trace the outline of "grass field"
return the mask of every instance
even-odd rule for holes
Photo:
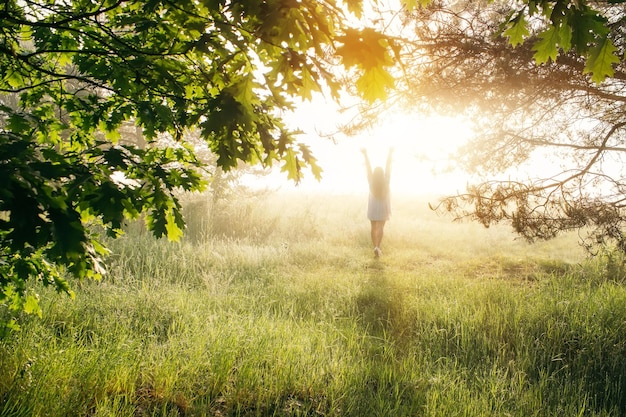
[[[40,288],[44,318],[20,317],[22,330],[0,341],[0,416],[560,416],[620,416],[626,414],[626,291],[621,264],[614,256],[587,260],[574,235],[533,246],[515,239],[506,228],[485,229],[475,224],[456,224],[429,211],[423,199],[394,200],[394,214],[386,229],[383,258],[373,259],[363,196],[296,196],[274,195],[242,198],[212,207],[204,197],[188,198],[189,231],[181,243],[153,240],[139,225],[130,225],[127,235],[111,243],[110,275],[101,282],[82,282],[73,301]]]

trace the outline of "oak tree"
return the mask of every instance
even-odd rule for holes
[[[97,231],[116,237],[125,219],[145,215],[147,226],[155,235],[178,239],[184,227],[177,190],[200,190],[204,185],[201,162],[185,139],[185,133],[195,129],[216,156],[218,167],[227,170],[242,161],[267,165],[280,164],[287,176],[297,182],[307,167],[318,178],[321,172],[309,148],[297,141],[297,132],[286,127],[281,118],[297,99],[309,99],[318,91],[337,99],[345,80],[338,75],[349,72],[364,100],[382,99],[393,82],[385,67],[392,65],[393,43],[377,30],[361,23],[363,1],[351,0],[343,3],[332,0],[146,0],[8,0],[0,3],[0,266],[0,306],[10,310],[40,313],[36,294],[28,289],[34,279],[72,295],[68,278],[96,277],[104,273],[103,258],[107,251]]]

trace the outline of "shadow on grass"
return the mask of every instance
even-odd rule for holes
[[[405,294],[394,279],[394,274],[383,259],[367,262],[363,268],[363,280],[360,291],[355,295],[354,302],[356,318],[363,330],[364,337],[357,362],[363,364],[354,373],[354,380],[350,385],[353,398],[360,399],[346,403],[346,415],[360,416],[364,415],[421,415],[427,401],[428,383],[424,378],[415,376],[412,371],[403,367],[400,358],[406,352],[400,346],[410,342],[410,337],[404,333],[411,330],[405,309]]]
[[[356,310],[358,314],[360,322],[368,333],[374,336],[385,336],[393,335],[397,336],[405,319],[403,316],[403,294],[394,284],[390,279],[387,273],[385,264],[383,260],[375,259],[365,265],[364,272],[364,282],[360,291],[355,299]]]

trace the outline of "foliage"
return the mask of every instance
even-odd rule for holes
[[[531,33],[530,28],[533,28],[533,48],[535,61],[539,64],[557,60],[559,53],[566,54],[572,49],[585,59],[584,73],[590,73],[593,81],[599,83],[614,75],[614,66],[622,61],[623,54],[614,43],[623,43],[623,9],[620,1],[603,3],[594,3],[591,7],[588,2],[564,0],[546,1],[529,0],[525,2],[522,8],[511,13],[504,26],[503,35],[507,36],[513,46],[521,44]]]
[[[338,64],[349,66],[363,96],[370,101],[382,99],[393,82],[386,71],[393,42],[369,27],[348,25],[349,16],[336,1],[230,0],[187,1],[159,0],[143,1],[6,1],[0,5],[0,170],[4,183],[0,196],[0,304],[15,310],[37,311],[34,294],[27,299],[27,280],[32,278],[54,286],[58,291],[72,293],[65,277],[99,276],[102,272],[101,257],[106,251],[89,223],[97,223],[110,235],[117,235],[124,218],[142,215],[153,234],[178,239],[184,226],[176,190],[200,190],[204,187],[199,161],[183,135],[195,128],[217,158],[218,167],[228,170],[243,161],[270,166],[278,161],[289,178],[298,181],[307,165],[318,178],[321,172],[308,147],[296,141],[297,133],[284,125],[280,114],[291,109],[293,98],[311,99],[313,93],[323,92],[336,99],[341,89]],[[350,1],[351,12],[360,16],[363,5],[361,1]],[[125,132],[135,126],[140,135],[130,143]],[[377,48],[363,47],[374,37]],[[158,145],[163,137],[171,143],[166,147]],[[351,47],[361,45],[356,53]]]
[[[530,43],[534,60],[538,65],[557,61],[558,56],[567,56],[571,51],[581,57],[585,64],[582,72],[591,74],[592,80],[598,84],[606,79],[614,76],[614,66],[620,64],[624,57],[624,44],[623,1],[591,2],[572,0],[525,0],[514,5],[496,0],[487,2],[479,2],[477,7],[487,14],[494,9],[500,9],[497,19],[498,29],[495,35],[505,37],[514,48],[526,42]],[[425,8],[432,7],[447,9],[453,13],[459,10],[459,4],[454,5],[441,1],[422,0],[418,3]],[[416,0],[403,0],[402,3],[410,13],[419,8]],[[462,27],[466,24],[459,21]]]
[[[602,42],[594,33],[601,33],[613,40],[619,56],[623,56],[626,46],[621,35],[626,28],[620,6],[611,4],[598,5],[606,17],[606,30],[601,31],[598,26],[589,27],[588,19],[598,14],[587,8],[583,17],[573,5],[562,13],[578,17],[558,19],[560,37],[571,28],[573,48],[564,48],[547,62],[537,66],[537,53],[547,53],[550,21],[533,23],[506,3],[457,2],[453,5],[439,2],[406,15],[404,34],[411,39],[403,53],[406,75],[397,83],[400,91],[397,98],[409,107],[464,116],[473,122],[476,135],[458,154],[459,161],[472,175],[467,192],[443,200],[437,208],[458,218],[472,218],[487,226],[506,221],[527,240],[549,239],[568,230],[578,230],[588,247],[607,244],[625,248],[623,231],[626,226],[624,166],[625,113],[626,69],[622,61],[612,66],[612,74],[601,83],[584,73],[590,58],[583,57]],[[589,37],[585,42],[576,39],[579,30],[585,31]],[[517,25],[501,25],[512,17],[520,19]],[[553,3],[538,5],[546,11]]]
[[[519,2],[519,8],[502,2],[492,0],[489,3],[508,8],[507,13],[499,18],[498,34],[508,38],[510,44],[515,48],[527,41],[532,45],[533,57],[537,64],[556,62],[559,55],[566,55],[572,50],[585,61],[584,73],[589,73],[594,82],[599,83],[614,75],[614,66],[622,62],[624,56],[623,45],[624,30],[622,1],[596,2],[589,2],[573,0],[528,0]],[[403,3],[411,12],[418,7],[416,0],[404,0]],[[426,0],[418,2],[425,8],[432,4],[445,5],[445,2],[435,2]],[[481,9],[489,9],[490,5],[482,3]],[[455,7],[451,5],[451,10]]]

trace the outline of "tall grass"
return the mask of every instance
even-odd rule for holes
[[[445,416],[622,416],[626,411],[626,290],[622,283],[621,264],[615,256],[587,261],[573,236],[533,246],[517,240],[504,228],[483,229],[473,224],[454,224],[429,212],[423,200],[397,201],[383,243],[385,255],[377,260],[372,257],[362,197],[258,195],[217,208],[200,200],[189,201],[190,229],[182,242],[173,244],[152,239],[135,224],[126,236],[111,243],[110,275],[101,282],[83,282],[74,301],[40,289],[44,318],[21,317],[22,330],[0,341],[0,416]],[[219,226],[205,221],[220,218]]]

